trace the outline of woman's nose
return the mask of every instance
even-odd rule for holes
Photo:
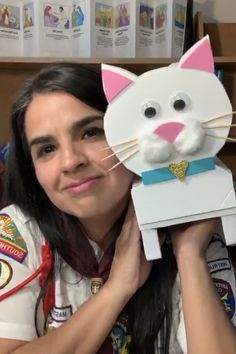
[[[63,172],[72,172],[77,169],[77,168],[87,164],[88,161],[85,152],[81,150],[77,144],[66,144],[68,145],[62,147],[61,150],[62,152],[60,157],[61,159],[61,164]]]

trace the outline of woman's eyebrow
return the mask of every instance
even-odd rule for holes
[[[75,132],[77,132],[83,128],[87,125],[96,121],[102,121],[103,119],[103,115],[99,114],[101,115],[95,115],[87,116],[84,118],[77,121],[73,122],[70,128],[69,129],[69,133],[72,134]]]
[[[92,116],[87,116],[84,118],[77,121],[73,122],[70,128],[69,129],[69,134],[73,135],[76,131],[77,132],[87,125],[96,121],[102,121],[103,119],[103,115],[90,115]],[[44,135],[46,136],[42,136],[36,137],[29,141],[29,148],[31,149],[33,145],[46,144],[52,142],[53,138],[53,136],[49,135]]]
[[[52,141],[53,137],[49,135],[44,135],[46,136],[37,137],[29,141],[29,145],[28,143],[30,149],[35,145],[44,144],[48,143]]]

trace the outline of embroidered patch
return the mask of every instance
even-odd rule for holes
[[[220,243],[222,248],[226,248],[226,244],[225,243],[222,239],[221,235],[219,233],[215,233],[213,236],[211,242],[210,240],[210,244],[213,243],[218,242]]]
[[[103,285],[103,279],[101,278],[92,278],[91,281],[91,292],[93,295],[97,293],[98,293],[98,292],[101,288]]]
[[[28,253],[26,244],[23,238],[20,234],[13,220],[6,214],[0,214],[0,253],[10,257],[18,262],[22,263],[27,254]]]
[[[49,334],[47,333],[53,332],[56,328],[56,327],[48,325],[47,326],[44,331],[44,335]]]
[[[219,272],[226,270],[230,270],[231,268],[231,263],[229,259],[227,258],[221,258],[223,259],[219,259],[212,261],[208,262],[208,267],[209,271],[211,274]]]
[[[50,312],[49,312],[46,318],[44,326],[44,335],[50,332],[51,332],[57,328],[55,325],[55,322],[52,318]]]
[[[112,341],[113,350],[113,354],[128,354],[128,348],[129,344],[131,341],[131,336],[127,334],[127,323],[128,319],[127,316],[123,315],[121,316],[120,316],[116,323],[114,325],[110,334]]]
[[[235,312],[235,300],[233,292],[230,284],[227,282],[221,279],[213,279],[214,282],[216,287],[217,292],[220,297],[220,299],[224,306],[226,312],[229,318],[232,318]]]
[[[63,307],[58,307],[54,306],[52,310],[51,309],[50,314],[53,320],[57,322],[64,322],[70,318],[72,314],[72,307],[70,304],[69,306]]]
[[[4,260],[0,259],[0,289],[3,289],[10,281],[12,277],[13,271],[12,273],[12,268],[10,264]]]

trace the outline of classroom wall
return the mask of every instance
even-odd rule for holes
[[[196,1],[194,0],[194,13],[197,11],[202,11],[204,15],[204,18],[205,22],[236,22],[236,0],[198,0]]]

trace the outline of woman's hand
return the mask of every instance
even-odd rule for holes
[[[109,278],[106,284],[114,287],[114,294],[122,293],[122,295],[129,298],[136,292],[138,288],[142,286],[148,277],[151,269],[152,263],[147,261],[144,255],[141,245],[140,232],[134,210],[133,203],[130,202],[125,220],[120,234],[117,240],[116,245],[115,253]]]
[[[206,249],[211,239],[219,224],[219,219],[214,218],[212,219],[202,220],[186,224],[178,225],[174,227],[171,231],[173,248],[176,258],[177,262],[183,257],[191,257],[195,256],[200,257],[204,257]]]
[[[235,354],[236,342],[236,331],[230,320],[225,312],[224,307],[216,290],[215,285],[209,272],[205,253],[208,245],[219,223],[219,219],[207,219],[183,225],[179,225],[173,228],[172,237],[173,247],[177,262],[179,276],[177,282],[181,295],[180,305],[182,304],[181,324],[179,328],[185,328],[186,336],[186,347],[185,352],[191,354],[207,354],[211,353],[218,354],[226,353]],[[226,287],[227,289],[231,289],[231,285],[225,280],[221,280],[221,276],[217,275],[219,284]],[[233,282],[234,287],[234,277],[232,277]],[[222,295],[226,294],[223,291]]]

